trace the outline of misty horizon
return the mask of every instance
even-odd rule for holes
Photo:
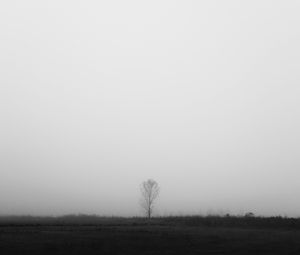
[[[205,214],[209,213],[242,215],[248,212],[268,216],[276,215],[300,217],[300,159],[299,155],[300,133],[300,47],[300,3],[296,1],[260,1],[242,2],[235,0],[225,1],[160,1],[142,2],[137,0],[104,2],[92,1],[85,2],[64,0],[47,2],[35,0],[23,1],[17,0],[0,3],[0,71],[0,215],[44,215],[87,214],[125,216],[141,216],[142,212],[139,204],[141,183],[150,178],[156,180],[161,190],[155,205],[155,215]]]

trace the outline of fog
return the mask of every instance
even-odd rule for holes
[[[132,216],[141,214],[139,184],[150,177],[159,183],[161,191],[156,207],[155,215],[225,213],[241,214],[250,211],[258,215],[277,215],[300,216],[300,147],[300,46],[300,1],[212,1],[170,1],[120,1],[15,0],[0,2],[0,206],[0,214],[58,215],[72,213]]]

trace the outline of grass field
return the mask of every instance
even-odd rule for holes
[[[104,218],[93,216],[70,216],[57,218],[15,217],[0,218],[0,254],[262,254],[300,254],[300,220],[277,217],[272,218],[244,217],[177,217],[155,218],[149,221],[142,218]]]

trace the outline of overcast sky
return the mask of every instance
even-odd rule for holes
[[[237,214],[250,211],[260,215],[279,215],[300,216],[300,14],[300,1],[266,0],[237,1],[158,0],[97,1],[55,0],[12,0],[0,2],[0,214],[23,214],[56,215],[70,213],[94,213],[102,215],[141,215],[139,204],[139,184],[149,178],[155,179],[161,187],[156,214],[232,213]]]

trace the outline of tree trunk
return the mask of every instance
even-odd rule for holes
[[[151,217],[151,207],[149,205],[148,210],[148,219],[152,218]]]

